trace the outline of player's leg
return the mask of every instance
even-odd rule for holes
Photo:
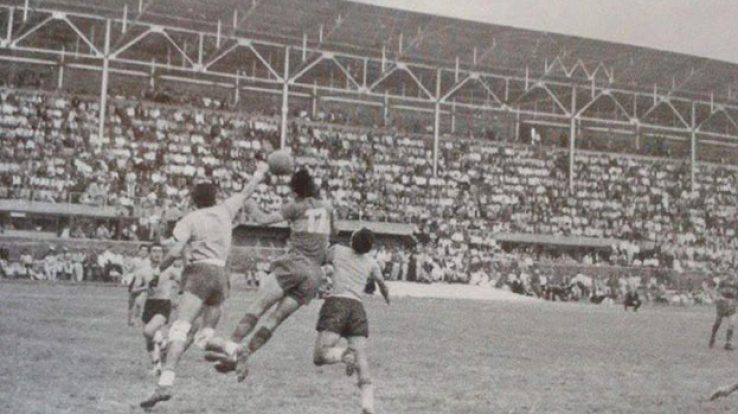
[[[284,290],[280,285],[275,274],[270,273],[260,282],[256,300],[250,304],[245,313],[234,330],[231,337],[231,341],[236,344],[240,343],[253,331],[262,315],[276,303],[280,301],[284,296]],[[221,344],[219,339],[213,341],[214,348]],[[222,345],[225,346],[225,341]]]
[[[166,323],[166,318],[164,315],[157,313],[146,322],[143,329],[143,335],[145,340],[147,352],[148,352],[156,374],[160,374],[161,368],[161,347],[163,343],[163,338],[162,329]]]
[[[204,305],[203,310],[198,318],[199,322],[193,325],[192,333],[188,339],[187,347],[193,343],[199,348],[204,350],[207,349],[210,342],[215,339],[215,329],[219,321],[222,314],[222,304],[217,305]]]
[[[719,398],[728,396],[737,390],[738,390],[738,383],[732,385],[721,387],[716,390],[711,394],[710,401],[713,401]]]
[[[313,354],[313,361],[316,366],[334,364],[342,362],[342,356],[347,352],[347,347],[338,346],[341,336],[334,332],[326,331],[318,332]]]
[[[301,303],[296,299],[290,296],[285,296],[278,304],[276,308],[266,317],[263,324],[253,335],[249,341],[247,346],[240,349],[236,368],[238,381],[243,381],[248,374],[248,358],[266,344],[270,339],[273,333],[283,321],[301,307]]]
[[[216,367],[220,372],[231,372],[235,367],[234,362],[239,346],[243,341],[253,330],[256,326],[261,316],[284,296],[284,291],[280,285],[275,275],[271,273],[264,277],[257,292],[257,298],[249,306],[244,315],[238,323],[231,336],[230,340],[219,336],[212,337],[208,342],[206,348],[207,352],[205,358],[211,361],[220,361]],[[220,362],[226,363],[223,366]]]
[[[733,351],[732,341],[734,330],[734,324],[735,314],[731,314],[727,316],[726,315],[727,325],[726,340],[725,349]]]
[[[717,332],[718,332],[721,325],[722,318],[723,316],[721,302],[719,298],[716,304],[716,316],[715,320],[713,324],[709,343],[709,347],[712,348],[715,344]]]
[[[361,391],[361,405],[363,414],[374,414],[374,397],[372,381],[369,368],[367,353],[367,338],[363,336],[353,336],[348,338],[349,347],[355,352],[359,379],[358,385]]]
[[[136,297],[134,301],[134,320],[138,319],[141,317],[144,305],[149,295],[145,292],[142,293],[139,293]]]
[[[129,293],[128,296],[128,307],[127,322],[130,327],[134,326],[134,309],[136,297],[135,294]]]
[[[201,312],[204,300],[189,291],[185,291],[181,296],[178,308],[178,318],[172,325],[169,332],[169,340],[166,351],[167,355],[166,360],[155,391],[149,398],[140,404],[142,408],[150,408],[159,402],[171,399],[172,393],[172,389],[175,379],[175,372],[176,366],[187,347],[188,337],[192,324]]]

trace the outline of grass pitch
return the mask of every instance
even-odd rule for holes
[[[723,352],[724,331],[720,331],[720,348],[707,350],[707,338],[713,318],[712,307],[682,308],[647,307],[634,314],[615,307],[554,303],[519,303],[396,298],[390,307],[377,298],[366,299],[370,323],[370,353],[378,413],[402,414],[419,413],[713,413],[738,412],[738,394],[714,403],[705,400],[715,386],[738,380],[738,353]],[[137,404],[150,393],[154,384],[139,328],[126,327],[126,289],[88,285],[56,285],[0,282],[0,413],[120,413],[143,412]],[[234,377],[217,374],[194,347],[184,357],[177,377],[177,392],[172,401],[155,406],[153,413],[262,413],[299,414],[359,413],[359,395],[354,379],[346,379],[340,366],[314,368],[311,355],[320,300],[292,316],[254,358],[248,382],[239,385]],[[229,333],[254,293],[235,291],[226,306],[226,313],[218,331]]]

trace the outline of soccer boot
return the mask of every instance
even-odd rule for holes
[[[248,360],[249,354],[246,352],[240,352],[238,355],[235,370],[236,370],[237,378],[238,382],[243,382],[248,375],[249,371],[249,367]]]
[[[169,401],[172,397],[172,386],[157,386],[155,390],[151,396],[147,399],[140,403],[140,407],[146,409],[154,407],[157,403],[162,402]]]
[[[725,347],[723,348],[727,351],[733,351],[734,349],[731,343],[726,343]]]

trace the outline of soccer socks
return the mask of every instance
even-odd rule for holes
[[[248,345],[248,350],[250,354],[255,352],[263,346],[271,337],[272,333],[269,329],[265,327],[261,327],[254,335],[250,341]]]
[[[734,332],[732,328],[731,328],[727,330],[726,340],[726,344],[731,344],[732,342],[733,332]]]
[[[158,384],[161,387],[169,387],[173,386],[175,378],[175,372],[172,370],[164,370],[161,374],[159,379]]]
[[[719,321],[713,324],[712,329],[711,337],[710,342],[712,343],[716,342],[715,341],[716,336],[721,324],[720,323]]]
[[[374,399],[373,386],[371,380],[361,380],[359,385],[361,392],[361,398],[362,412],[366,414],[374,414]]]
[[[251,353],[255,352],[263,346],[271,337],[272,333],[269,329],[265,327],[261,327],[252,338],[248,345],[248,349]]]
[[[247,313],[239,322],[232,335],[232,340],[235,342],[241,342],[254,328],[258,322],[259,318],[255,315]]]

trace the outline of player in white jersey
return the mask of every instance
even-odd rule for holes
[[[327,262],[333,265],[333,287],[332,294],[325,301],[321,308],[316,329],[319,333],[314,347],[314,362],[317,366],[345,362],[347,375],[352,375],[354,370],[358,369],[359,385],[361,392],[361,405],[364,414],[374,414],[373,389],[370,375],[366,347],[366,343],[369,333],[368,322],[361,297],[367,281],[375,280],[386,302],[390,303],[389,292],[384,280],[378,263],[368,254],[373,244],[373,232],[363,227],[352,235],[350,248],[340,245],[335,245],[330,248],[327,257]],[[347,338],[348,347],[337,346],[341,338]]]
[[[134,268],[130,277],[130,281],[128,285],[129,296],[128,305],[128,326],[134,326],[134,320],[139,317],[144,304],[146,300],[146,288],[143,276],[147,273],[150,268],[149,257],[149,246],[143,243],[139,248],[138,255],[135,259],[134,264]]]
[[[169,332],[169,340],[166,351],[167,357],[155,391],[151,396],[140,404],[142,408],[150,408],[159,402],[171,399],[176,365],[187,347],[189,334],[195,320],[201,316],[203,321],[200,328],[194,336],[194,344],[203,349],[214,335],[214,329],[220,317],[222,305],[228,293],[229,283],[225,268],[231,245],[233,221],[240,210],[262,180],[268,170],[268,164],[260,162],[251,180],[240,193],[229,198],[220,204],[216,204],[217,187],[211,183],[202,183],[195,185],[191,192],[192,199],[197,209],[183,217],[176,225],[173,232],[174,242],[158,269],[163,272],[182,256],[187,246],[189,254],[189,261],[182,272],[183,290],[178,306],[178,315]]]
[[[293,174],[290,185],[295,196],[294,200],[284,204],[279,211],[268,214],[261,211],[253,200],[249,200],[248,212],[257,223],[264,225],[287,221],[291,230],[287,253],[271,262],[270,273],[261,281],[256,299],[249,307],[237,326],[229,340],[217,338],[209,343],[209,358],[217,360],[216,369],[223,373],[237,370],[239,382],[244,380],[248,373],[248,357],[262,347],[270,338],[279,325],[298,309],[312,300],[317,294],[321,284],[323,275],[321,267],[325,260],[330,238],[334,228],[333,210],[329,203],[317,199],[316,187],[308,171],[303,169]],[[244,340],[254,329],[262,316],[276,303],[275,309],[265,317],[263,323],[248,341]]]
[[[161,373],[161,348],[164,344],[164,336],[163,329],[168,322],[172,311],[172,295],[178,284],[181,276],[181,269],[171,266],[161,273],[159,266],[163,258],[163,249],[161,245],[156,244],[151,247],[149,257],[152,265],[150,273],[141,276],[145,279],[147,291],[147,298],[143,310],[142,320],[144,324],[143,330],[147,351],[149,352],[156,376]]]

